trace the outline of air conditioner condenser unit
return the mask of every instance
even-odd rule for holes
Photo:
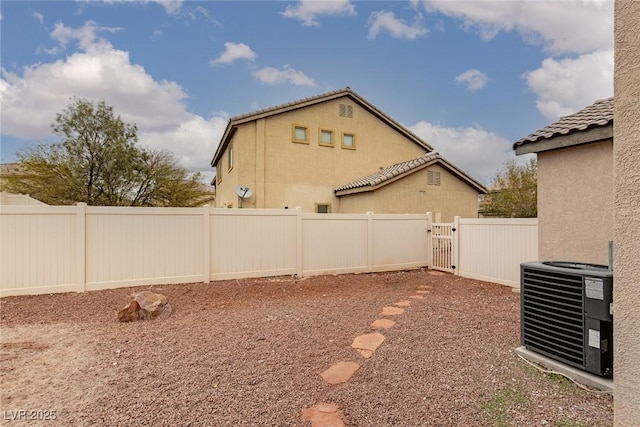
[[[613,272],[606,266],[592,264],[558,261],[560,262],[534,262],[521,264],[521,333],[522,345],[530,350],[567,364],[597,375],[608,377],[613,375],[613,319],[612,308]]]

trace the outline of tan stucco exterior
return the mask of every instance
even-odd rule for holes
[[[553,260],[586,262],[606,265],[608,261],[608,242],[613,239],[613,144],[611,139],[603,141],[538,153],[538,199],[539,253],[540,260],[546,261]]]
[[[216,207],[239,207],[239,198],[234,192],[234,187],[240,185],[251,188],[253,196],[242,201],[242,208],[293,208],[300,206],[306,212],[315,212],[317,204],[329,204],[331,212],[424,213],[427,206],[454,215],[477,216],[477,190],[461,182],[455,183],[456,178],[448,179],[446,188],[453,194],[443,195],[444,187],[430,196],[432,201],[427,205],[419,202],[419,190],[407,198],[407,188],[417,189],[421,185],[409,183],[420,179],[421,175],[414,177],[401,185],[394,183],[375,191],[376,195],[361,197],[354,195],[336,197],[334,190],[350,182],[371,174],[380,168],[419,157],[430,151],[431,147],[392,121],[387,120],[383,113],[346,95],[271,114],[257,114],[255,119],[245,120],[241,116],[226,134],[221,144],[228,144],[214,158],[217,174]],[[307,142],[296,142],[293,136],[294,125],[307,128]],[[323,129],[333,133],[333,146],[320,144],[320,133]],[[346,148],[341,145],[344,132],[355,136],[355,148]],[[341,105],[351,106],[351,118],[339,115]],[[233,168],[229,170],[229,149],[233,146]],[[457,211],[457,207],[465,207],[464,211]],[[447,204],[437,206],[436,201]]]
[[[375,191],[363,192],[340,198],[340,211],[346,213],[361,213],[367,210],[383,213],[419,213],[432,212],[439,222],[452,222],[455,215],[470,219],[478,216],[478,192],[439,164],[435,164],[418,171],[404,178],[390,183]],[[427,171],[440,172],[440,185],[428,185]]]
[[[614,273],[614,378],[615,385],[614,397],[614,426],[636,426],[640,421],[640,173],[640,109],[640,33],[637,27],[640,14],[640,3],[636,0],[616,0],[615,7],[615,83],[614,137],[615,141],[614,158],[614,232],[615,250]]]

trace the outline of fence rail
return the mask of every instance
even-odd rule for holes
[[[452,237],[440,224],[431,224],[431,214],[394,215],[378,214],[320,214],[304,213],[300,210],[265,210],[243,209],[90,207],[79,204],[71,207],[51,206],[0,206],[0,296],[94,290],[130,286],[195,282],[237,278],[291,275],[305,276],[323,274],[385,271],[453,264],[456,274],[516,286],[513,274],[520,262],[535,260],[534,254],[518,261],[514,248],[521,246],[537,254],[537,236],[534,223],[527,224],[528,232],[522,235],[513,232],[517,225],[492,223],[489,228],[463,218]],[[429,230],[446,242],[434,248]],[[509,264],[508,271],[500,271],[501,260]]]

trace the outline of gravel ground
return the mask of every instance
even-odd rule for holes
[[[30,425],[184,426],[308,426],[300,411],[320,402],[337,403],[348,426],[611,426],[613,397],[584,391],[561,377],[549,376],[524,363],[512,350],[519,345],[519,295],[503,286],[420,270],[399,272],[313,277],[300,280],[285,277],[118,289],[74,294],[9,297],[0,300],[2,334],[0,367],[2,422],[9,425],[27,425],[24,421],[11,420],[24,409],[27,418],[57,418],[53,421],[29,421]],[[433,286],[423,300],[412,300],[404,314],[392,317],[398,324],[382,332],[386,339],[370,358],[366,360],[350,347],[355,337],[372,331],[370,324],[381,317],[382,308],[412,296],[421,284]],[[116,322],[115,312],[126,304],[128,294],[147,289],[166,295],[175,312],[169,319],[128,323]],[[348,383],[327,385],[319,374],[339,361],[355,361],[362,365]]]

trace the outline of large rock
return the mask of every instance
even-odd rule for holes
[[[172,312],[172,307],[167,301],[166,296],[148,291],[143,291],[129,297],[129,301],[127,305],[117,313],[119,322],[127,322],[139,320],[143,320],[169,317]]]

